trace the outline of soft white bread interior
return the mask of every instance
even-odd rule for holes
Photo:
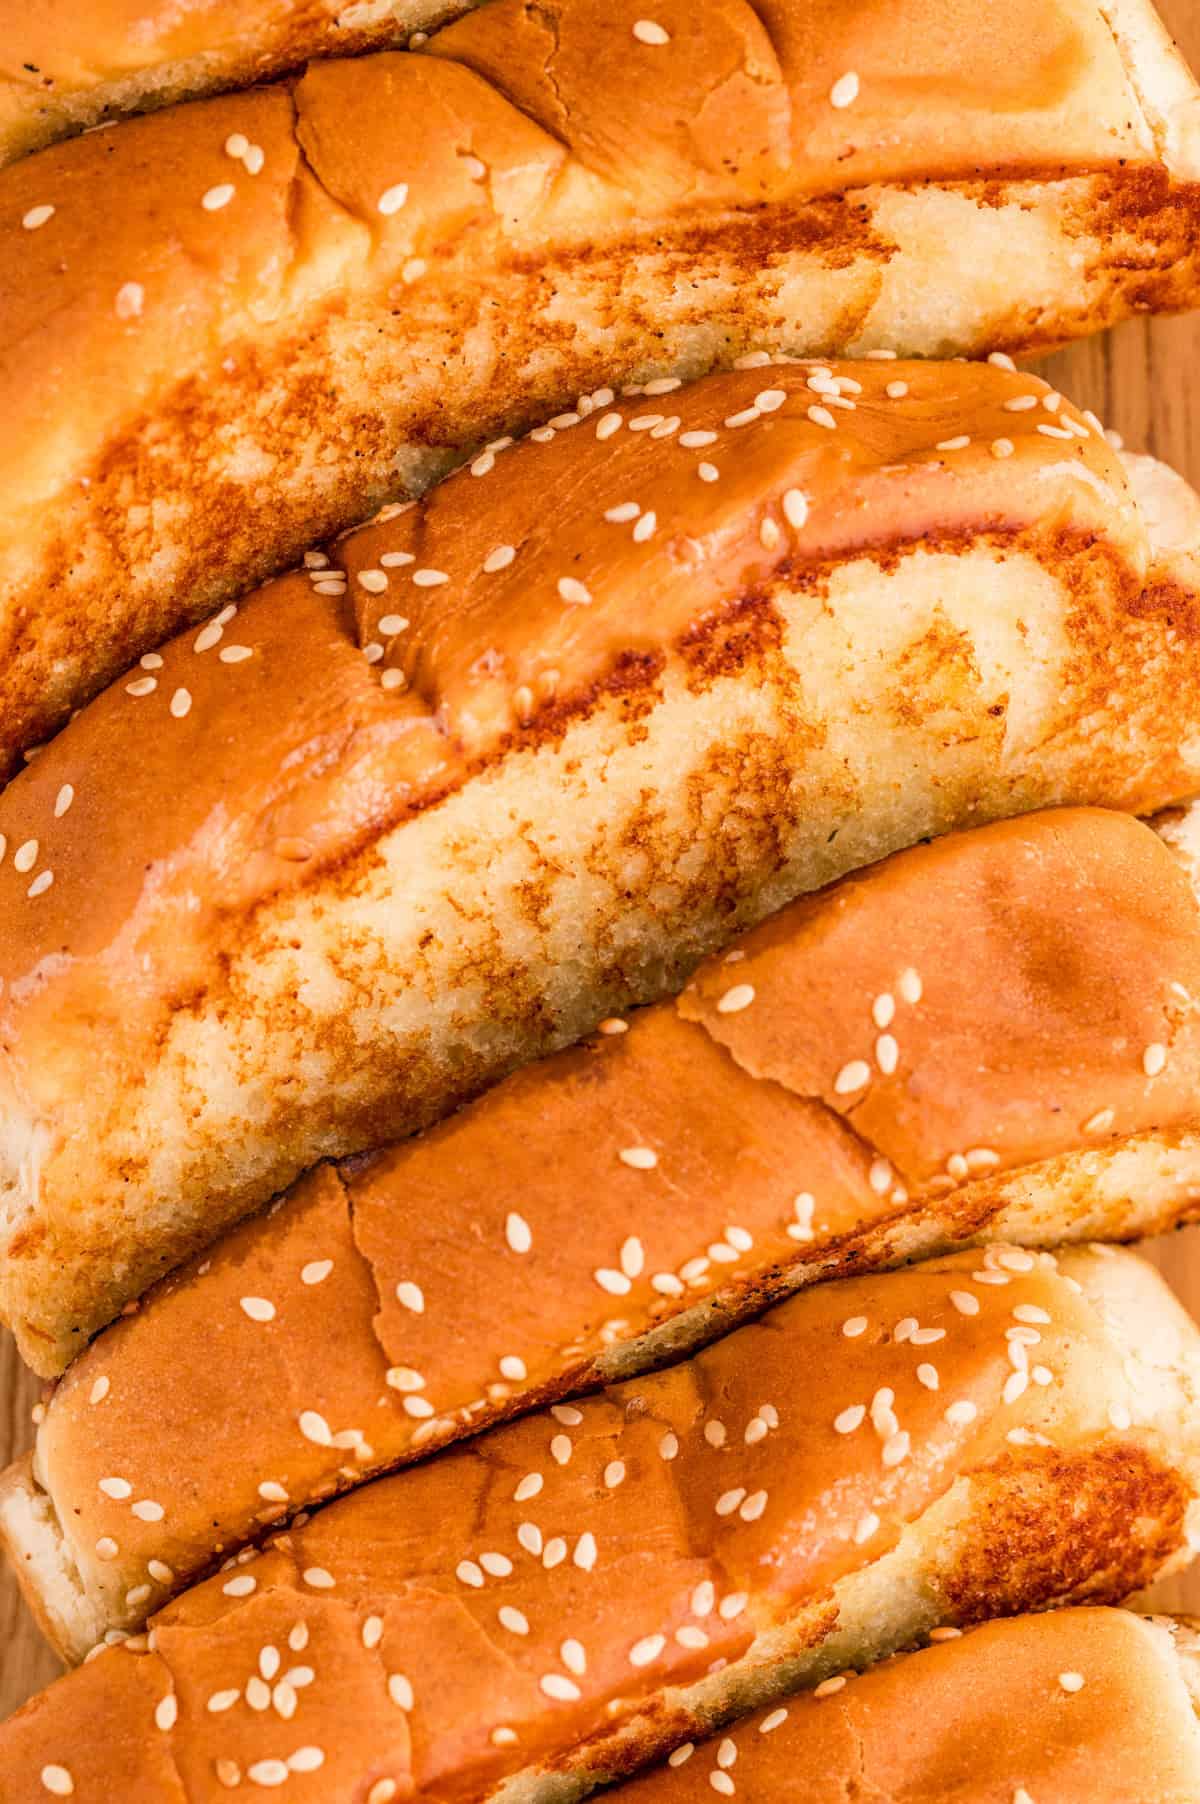
[[[748,371],[607,404],[476,464],[153,656],[84,711],[0,796],[0,1212],[0,1305],[35,1368],[53,1374],[127,1301],[315,1162],[413,1131],[520,1060],[577,1038],[602,1016],[679,984],[696,959],[791,897],[926,835],[1051,804],[1077,801],[1147,811],[1191,795],[1200,765],[1200,628],[1192,553],[1158,548],[1103,434],[1039,379],[988,366],[866,364]]]
[[[1199,1336],[1156,1274],[1126,1253],[1072,1249],[1056,1258],[999,1246],[884,1275],[815,1286],[684,1363],[508,1425],[334,1502],[159,1612],[149,1634],[104,1650],[0,1729],[0,1796],[32,1798],[47,1765],[66,1772],[77,1800],[218,1798],[226,1786],[281,1783],[299,1800],[426,1795],[447,1799],[563,1800],[640,1765],[728,1715],[891,1652],[936,1628],[1058,1603],[1114,1601],[1191,1554],[1200,1481]],[[164,1505],[128,1494],[126,1520]]]
[[[1160,838],[1127,815],[1070,809],[989,826],[907,851],[786,910],[700,969],[685,993],[509,1078],[439,1127],[377,1155],[310,1172],[287,1197],[168,1279],[86,1350],[45,1405],[34,1454],[0,1479],[0,1534],[38,1617],[63,1655],[77,1661],[111,1629],[129,1630],[217,1561],[319,1500],[527,1408],[640,1372],[720,1331],[794,1287],[992,1237],[1033,1245],[1161,1231],[1200,1210],[1200,904]],[[144,1520],[103,1489],[111,1474],[166,1508]]]
[[[598,388],[708,371],[761,348],[830,356],[886,351],[932,356],[1056,343],[1135,312],[1194,305],[1199,294],[1200,159],[1189,131],[1197,91],[1143,0],[1114,9],[1083,0],[719,0],[663,0],[647,20],[643,0],[495,0],[442,29],[419,51],[313,63],[298,81],[160,112],[51,148],[0,173],[0,771],[143,651],[396,495],[422,486],[467,450],[568,411]]]
[[[623,1788],[619,1804],[709,1804],[713,1789],[749,1804],[841,1804],[856,1798],[892,1804],[1200,1804],[1200,1656],[1196,1629],[1182,1619],[1143,1617],[1126,1610],[1079,1608],[992,1622],[856,1675],[852,1673],[730,1725],[721,1741],[681,1745],[671,1759]]]

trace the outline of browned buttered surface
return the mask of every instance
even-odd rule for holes
[[[1131,448],[1151,450],[1200,484],[1200,409],[1189,406],[1188,380],[1200,366],[1200,317],[1132,325],[1066,353],[1051,366],[1055,380],[1076,400],[1122,430]],[[18,1600],[15,1584],[0,1576],[0,1715],[6,1715],[58,1669]],[[0,1352],[0,1457],[6,1458],[30,1444],[29,1410],[41,1386],[21,1370],[9,1341]],[[1200,1312],[1200,1230],[1192,1229],[1163,1244],[1155,1256],[1193,1312]],[[1159,6],[1195,65],[1200,64],[1200,13],[1193,0],[1159,0]],[[1155,1596],[1173,1607],[1200,1610],[1200,1573],[1164,1586]]]

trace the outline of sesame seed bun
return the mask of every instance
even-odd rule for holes
[[[395,496],[419,489],[469,450],[567,410],[599,386],[702,373],[761,347],[828,356],[879,350],[924,356],[1045,346],[1144,311],[1195,304],[1200,180],[1195,89],[1144,0],[1127,0],[1117,36],[1095,0],[888,1],[778,0],[760,16],[746,0],[667,0],[645,19],[642,0],[494,0],[437,32],[420,51],[312,63],[296,81],[171,109],[51,148],[0,173],[0,494],[0,563],[0,772],[142,652]]]
[[[66,1771],[82,1804],[112,1796],[118,1779],[137,1799],[216,1798],[231,1783],[263,1784],[264,1762],[280,1762],[292,1798],[364,1798],[387,1780],[401,1793],[451,1799],[558,1800],[636,1768],[727,1716],[890,1653],[935,1628],[1061,1603],[1113,1601],[1189,1556],[1200,1479],[1200,1444],[1192,1401],[1200,1371],[1200,1337],[1156,1274],[1128,1254],[1074,1248],[1056,1258],[998,1246],[890,1274],[816,1286],[684,1363],[505,1427],[336,1501],[157,1613],[150,1636],[107,1649],[0,1729],[0,1771],[15,1797],[33,1798],[46,1765]],[[936,1389],[916,1368],[936,1361]]]
[[[1197,1631],[1180,1619],[1139,1617],[1123,1609],[1074,1609],[994,1622],[823,1689],[798,1696],[731,1726],[724,1738],[676,1751],[673,1761],[645,1774],[622,1791],[620,1804],[711,1804],[712,1789],[732,1795],[713,1775],[727,1774],[741,1804],[844,1804],[849,1775],[873,1804],[1139,1804],[1191,1804],[1200,1794],[1200,1727],[1195,1716],[1200,1673]]]
[[[990,366],[864,365],[760,368],[604,404],[479,462],[144,660],[78,716],[0,796],[0,1184],[4,1221],[0,1305],[35,1368],[51,1375],[132,1297],[323,1157],[349,1154],[417,1129],[518,1062],[578,1038],[605,1015],[678,986],[697,958],[793,896],[927,835],[1056,803],[1098,803],[1145,812],[1196,789],[1200,566],[1191,550],[1158,551],[1120,463],[1099,431],[1039,380]]]
[[[1200,995],[1200,913],[1195,892],[1160,838],[1126,815],[1068,809],[961,833],[894,857],[782,912],[701,968],[680,1000],[610,1022],[588,1043],[515,1074],[440,1126],[380,1154],[311,1172],[278,1204],[184,1267],[86,1350],[48,1401],[33,1454],[0,1479],[0,1534],[35,1610],[61,1654],[77,1661],[111,1629],[135,1630],[166,1597],[297,1511],[521,1411],[654,1367],[814,1279],[884,1267],[964,1241],[1010,1240],[1032,1247],[1080,1237],[1130,1237],[1176,1225],[1200,1208],[1199,1038],[1187,997]],[[100,1486],[119,1473],[134,1497],[169,1498],[164,1515],[145,1522]],[[839,1092],[837,1077],[865,1052],[868,1080],[854,1093]],[[1146,1050],[1169,1049],[1161,1071],[1147,1077]]]

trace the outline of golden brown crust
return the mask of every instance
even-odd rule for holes
[[[96,1688],[127,1734],[150,1715],[146,1695],[174,1694],[177,1719],[159,1732],[189,1796],[220,1795],[219,1759],[253,1782],[257,1762],[319,1748],[301,1797],[355,1796],[386,1777],[434,1798],[552,1797],[558,1777],[579,1788],[642,1763],[715,1714],[903,1645],[936,1623],[1087,1598],[1112,1601],[1184,1553],[1200,1467],[1191,1412],[1197,1369],[1197,1336],[1156,1277],[1126,1255],[1038,1255],[1000,1248],[938,1261],[887,1277],[816,1287],[683,1364],[509,1426],[335,1503],[162,1610],[153,1622],[153,1653],[102,1652],[79,1685],[85,1711]],[[48,1761],[65,1766],[85,1802],[113,1773],[77,1735],[69,1680],[9,1724],[0,1741],[5,1780],[24,1783]],[[988,1561],[989,1540],[1004,1531],[1009,1547],[1003,1570]],[[139,1773],[148,1801],[163,1795]]]
[[[1130,817],[1075,809],[999,824],[908,852],[787,909],[699,971],[684,995],[508,1079],[445,1123],[385,1152],[310,1174],[286,1199],[170,1280],[86,1350],[54,1394],[38,1434],[35,1474],[17,1467],[0,1497],[0,1533],[59,1650],[77,1659],[110,1627],[136,1627],[163,1596],[295,1510],[523,1409],[647,1367],[814,1278],[879,1267],[960,1240],[1015,1237],[1043,1244],[1082,1234],[1126,1236],[1179,1222],[1200,1205],[1200,1141],[1194,1099],[1200,1052],[1188,996],[1200,995],[1200,921],[1195,893],[1160,839]],[[139,1522],[95,1487],[110,1471],[173,1500],[168,1522]],[[842,1093],[834,1079],[862,1057],[868,1081]],[[1163,1047],[1163,1070],[1147,1076],[1145,1053]],[[988,970],[986,997],[970,978]]]
[[[0,366],[3,604],[0,769],[142,651],[397,493],[425,483],[467,447],[526,426],[604,384],[709,370],[759,346],[834,355],[880,347],[925,355],[1056,342],[1130,313],[1193,302],[1200,162],[1172,151],[1139,65],[1153,13],[1118,42],[1094,0],[992,6],[987,26],[961,30],[962,0],[923,0],[921,31],[906,6],[832,7],[827,0],[781,0],[760,19],[747,0],[671,0],[652,21],[666,44],[635,37],[641,2],[496,0],[434,36],[425,52],[316,63],[294,84],[198,103],[52,148],[0,175],[0,340],[12,353]]]
[[[369,526],[317,562],[166,647],[86,710],[3,794],[0,957],[6,1255],[3,1306],[38,1369],[52,1371],[131,1296],[315,1161],[412,1131],[519,1060],[579,1036],[606,1010],[663,992],[696,957],[790,896],[923,835],[1062,800],[1157,808],[1195,789],[1194,699],[1200,655],[1190,554],[1156,551],[1104,437],[1040,381],[985,366],[861,365],[856,374],[774,366],[614,403],[471,466],[422,503]]]

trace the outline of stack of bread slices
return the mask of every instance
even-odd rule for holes
[[[1200,495],[1017,360],[1134,314],[1200,305],[1200,92],[1148,0],[376,0],[0,3],[0,241],[0,1313],[45,1389],[31,1450],[0,1477],[0,1541],[66,1674],[0,1725],[0,1804],[195,1804],[275,1790],[295,1804],[565,1804],[620,1780],[633,1804],[1200,1804],[1200,1632],[1121,1606],[1200,1551],[1200,1331],[1130,1242],[1200,1216]]]

